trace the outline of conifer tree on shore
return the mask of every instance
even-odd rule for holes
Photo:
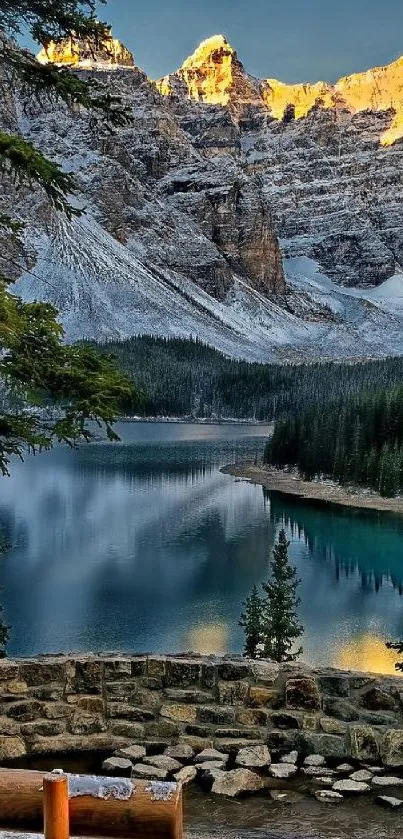
[[[279,662],[296,660],[302,652],[302,646],[293,651],[295,641],[303,634],[303,628],[298,620],[297,611],[300,601],[297,591],[300,582],[297,578],[296,568],[289,563],[288,550],[290,544],[287,540],[285,530],[281,529],[278,540],[273,549],[273,556],[270,562],[270,579],[261,585],[265,596],[260,598],[255,584],[250,595],[244,603],[245,612],[241,615],[240,625],[244,628],[245,638],[244,655],[253,658],[269,658]]]

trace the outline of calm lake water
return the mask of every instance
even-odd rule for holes
[[[24,655],[56,651],[242,651],[242,633],[237,624],[243,600],[254,583],[266,578],[270,550],[280,526],[285,522],[292,542],[290,554],[301,578],[301,618],[305,628],[304,659],[312,663],[393,672],[395,656],[386,650],[384,640],[403,637],[403,519],[392,515],[317,506],[272,493],[220,473],[220,465],[260,455],[269,429],[255,426],[129,423],[119,426],[122,444],[92,443],[74,452],[62,447],[13,466],[12,478],[0,481],[0,523],[12,548],[0,561],[0,584],[7,622],[13,626],[9,654]]]

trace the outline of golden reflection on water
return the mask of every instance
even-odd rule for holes
[[[344,669],[358,670],[376,673],[385,674],[402,675],[401,672],[395,670],[395,664],[398,659],[396,652],[388,649],[385,644],[385,640],[377,636],[366,633],[355,638],[343,647],[339,653],[335,662],[335,666]]]
[[[194,652],[205,655],[208,654],[218,654],[227,652],[228,647],[229,633],[227,624],[223,623],[208,623],[210,624],[198,625],[189,630],[188,637],[189,648]]]

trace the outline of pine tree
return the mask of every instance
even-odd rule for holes
[[[273,557],[270,563],[271,569],[271,576],[268,582],[262,585],[266,596],[263,605],[263,620],[264,656],[279,662],[295,660],[302,653],[302,648],[292,652],[296,639],[300,637],[303,632],[303,628],[298,621],[297,610],[301,599],[296,595],[300,581],[296,577],[296,568],[290,565],[288,557],[288,549],[290,544],[287,539],[283,528],[279,535],[278,541],[273,550]]]
[[[244,603],[244,611],[241,615],[239,626],[243,627],[245,636],[244,655],[250,658],[255,659],[259,657],[259,648],[262,643],[262,618],[263,606],[261,598],[259,596],[257,586],[254,585],[251,593],[246,599]]]

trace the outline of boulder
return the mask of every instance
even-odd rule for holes
[[[317,767],[324,766],[326,762],[325,757],[319,754],[311,754],[306,757],[304,761],[305,766]]]
[[[311,678],[301,677],[297,678],[288,678],[286,684],[286,703],[287,707],[292,709],[313,710],[320,710],[320,694],[318,686],[315,680]]]
[[[336,771],[341,774],[349,774],[354,771],[354,767],[350,764],[346,763],[341,763],[343,764],[339,764],[336,768]]]
[[[264,786],[264,781],[260,776],[247,769],[235,769],[229,772],[221,772],[216,775],[212,788],[212,792],[216,794],[232,797],[255,793],[261,790]]]
[[[370,792],[370,787],[368,784],[361,782],[353,781],[349,779],[344,779],[335,782],[332,787],[333,791],[340,793],[344,795],[356,795],[364,793]]]
[[[396,709],[396,703],[392,696],[380,687],[374,686],[361,695],[360,702],[361,706],[368,710],[374,711],[385,710],[387,711]]]
[[[236,758],[235,763],[240,766],[248,768],[258,768],[267,767],[271,762],[271,756],[268,748],[264,745],[259,745],[246,748],[240,750]]]
[[[179,742],[177,745],[169,746],[165,749],[164,754],[169,757],[173,758],[181,763],[189,762],[193,760],[195,753],[192,747],[188,744]]]
[[[146,754],[146,750],[143,746],[137,745],[132,745],[121,749],[115,750],[114,757],[125,758],[135,763],[141,760]]]
[[[227,754],[220,752],[213,748],[207,748],[202,751],[198,753],[194,762],[201,763],[208,761],[224,761],[226,762],[228,758]]]
[[[372,778],[372,786],[377,788],[384,787],[390,787],[403,786],[403,779],[395,776],[376,776]]]
[[[280,763],[276,764],[271,764],[269,767],[269,772],[271,776],[277,779],[285,780],[291,777],[296,774],[298,770],[296,764],[284,763]]]
[[[352,773],[350,776],[350,780],[361,782],[368,782],[372,780],[373,774],[370,770],[365,769],[361,769]]]
[[[359,725],[352,725],[349,730],[350,738],[351,757],[361,761],[369,761],[379,759],[379,749],[377,739],[374,730],[368,725],[363,724]],[[403,744],[403,731],[402,733],[402,746]],[[403,751],[402,753],[402,761],[403,759]]]
[[[102,769],[108,776],[125,777],[130,777],[133,767],[133,763],[128,759],[121,757],[111,757],[103,761],[102,765]]]
[[[281,757],[280,761],[281,763],[292,764],[297,764],[299,755],[297,750],[294,750]]]
[[[391,729],[383,735],[380,744],[380,751],[382,762],[389,767],[396,767],[403,766],[403,729]]]
[[[394,797],[386,796],[379,796],[375,798],[375,803],[386,808],[391,809],[396,809],[400,808],[403,804],[403,800]]]
[[[132,770],[132,777],[142,779],[148,780],[165,781],[170,773],[167,770],[144,764],[136,764]]]
[[[142,763],[145,765],[156,767],[160,769],[164,770],[169,773],[173,773],[178,772],[181,768],[181,763],[178,761],[166,755],[156,755],[143,758]]]
[[[343,795],[333,790],[317,790],[314,794],[316,799],[322,803],[331,804],[335,804],[343,802]]]
[[[180,783],[185,786],[194,781],[196,777],[197,773],[196,766],[185,766],[180,769],[174,776],[176,782]]]

